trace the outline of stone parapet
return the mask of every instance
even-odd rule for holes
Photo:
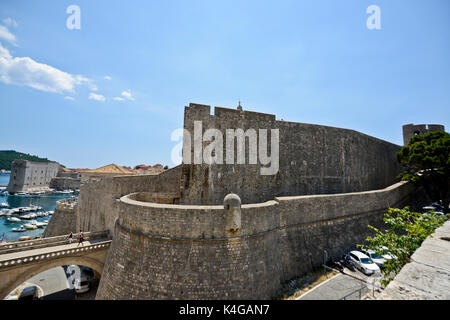
[[[450,300],[450,221],[447,221],[422,243],[421,247],[417,249],[411,258],[411,262],[405,265],[397,275],[377,298],[379,300]]]
[[[240,205],[241,224],[236,233],[230,234],[227,227],[227,210],[221,205],[174,205],[139,201],[139,192],[121,198],[119,204],[119,215],[116,225],[115,234],[105,266],[105,270],[97,295],[97,299],[270,299],[279,288],[281,283],[295,276],[309,271],[323,263],[323,251],[327,251],[330,257],[336,257],[363,241],[370,234],[367,225],[381,226],[384,212],[390,207],[399,207],[406,203],[414,187],[410,184],[401,182],[384,189],[357,193],[290,197],[279,197],[263,203]]]

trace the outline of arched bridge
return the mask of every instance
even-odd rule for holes
[[[54,267],[73,264],[86,266],[92,268],[98,275],[102,274],[103,268],[111,241],[111,238],[108,231],[99,231],[83,233],[85,241],[79,245],[75,236],[73,242],[69,243],[68,235],[31,240],[4,244],[0,245],[0,299],[4,299],[9,293],[26,280],[46,270]]]

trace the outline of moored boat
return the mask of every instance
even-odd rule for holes
[[[33,224],[29,223],[25,224],[21,227],[23,227],[28,230],[32,230],[37,229],[37,226]]]
[[[8,217],[7,220],[8,222],[17,223],[17,222],[21,222],[21,219],[16,217]]]

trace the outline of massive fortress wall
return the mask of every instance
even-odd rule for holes
[[[190,204],[220,204],[226,194],[233,192],[239,195],[244,203],[251,203],[267,201],[277,196],[341,193],[380,189],[393,184],[401,168],[394,155],[401,148],[391,143],[351,130],[325,126],[275,120],[275,115],[215,107],[214,116],[210,114],[210,106],[206,105],[191,104],[185,108],[184,128],[194,136],[194,121],[202,121],[203,132],[210,128],[218,129],[223,133],[225,150],[225,129],[268,129],[279,129],[279,172],[275,175],[260,175],[260,164],[248,165],[248,142],[246,142],[246,165],[182,164],[181,203]],[[194,159],[194,146],[192,142],[190,151],[185,142],[182,152],[191,152],[191,159]]]
[[[134,192],[145,191],[179,193],[179,179],[181,172],[181,167],[179,166],[155,175],[148,175],[91,177],[89,181],[85,181],[81,184],[77,211],[76,226],[76,230],[95,231],[109,230],[114,231],[114,224],[118,216],[117,204],[119,199],[123,196]]]
[[[433,131],[445,131],[445,127],[443,125],[435,124],[420,124],[416,125],[412,124],[407,124],[402,127],[403,131],[404,146],[405,145],[406,147],[413,135],[420,134],[420,135]]]
[[[35,162],[21,159],[17,159],[12,162],[10,180],[7,189],[10,193],[33,191],[44,189],[48,189],[51,179],[56,176],[60,166],[58,162]]]
[[[56,207],[54,213],[51,218],[43,234],[43,238],[52,237],[62,235],[67,235],[71,232],[76,233],[76,219],[77,205],[75,201],[70,199],[64,199],[56,202]]]
[[[234,234],[227,230],[227,212],[223,205],[204,206],[188,205],[174,205],[143,201],[158,196],[137,193],[122,197],[119,206],[119,216],[114,237],[97,294],[97,299],[270,299],[280,287],[281,283],[322,264],[325,249],[330,257],[335,257],[364,240],[369,231],[367,225],[380,226],[386,208],[402,206],[408,199],[413,188],[410,184],[401,182],[382,190],[343,194],[282,197],[264,203],[241,205],[241,229]]]
[[[158,175],[101,177],[92,177],[82,182],[77,213],[77,230],[110,230],[114,237],[97,294],[97,299],[268,299],[276,292],[282,282],[321,265],[325,249],[330,257],[334,257],[363,241],[369,233],[368,225],[380,226],[383,214],[390,207],[400,207],[407,202],[414,189],[412,185],[403,183],[394,184],[396,175],[402,170],[394,155],[401,147],[352,130],[276,120],[274,115],[220,108],[216,107],[212,116],[209,106],[192,104],[185,109],[184,128],[194,134],[194,121],[202,121],[202,133],[209,128],[219,129],[225,138],[225,129],[280,129],[279,170],[275,175],[262,176],[259,164],[248,165],[248,150],[245,164],[183,164]],[[233,231],[229,227],[230,213],[223,205],[224,197],[231,192],[239,195],[242,200],[240,229]],[[188,148],[184,140],[183,153],[193,155],[194,145]],[[211,142],[205,141],[203,147]]]

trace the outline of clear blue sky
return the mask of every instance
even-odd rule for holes
[[[245,109],[276,114],[277,119],[350,128],[401,145],[402,141],[401,125],[408,123],[441,123],[450,129],[450,0],[415,1],[409,0],[229,1],[197,0],[181,1],[67,1],[1,0],[0,5],[0,149],[12,149],[49,158],[70,167],[97,167],[111,163],[129,165],[162,163],[171,166],[170,153],[176,143],[170,140],[171,131],[182,127],[184,106],[192,102],[235,108],[240,98]],[[81,8],[81,30],[68,30],[66,8],[73,3]],[[381,30],[368,30],[366,8],[373,3],[381,8]]]

